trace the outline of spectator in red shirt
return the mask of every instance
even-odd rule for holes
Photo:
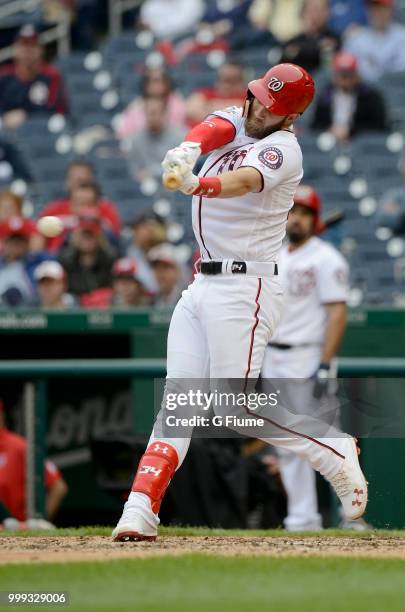
[[[202,121],[208,115],[216,110],[230,106],[242,106],[246,96],[246,81],[244,73],[244,67],[236,61],[228,61],[222,65],[219,70],[217,83],[214,87],[200,89],[191,94],[187,102],[187,117],[192,126]]]
[[[112,270],[112,288],[101,288],[85,294],[80,299],[80,305],[85,308],[100,309],[108,309],[112,307],[119,309],[128,309],[148,304],[149,299],[144,287],[138,274],[138,268],[134,259],[126,257],[117,260],[114,264]]]
[[[11,518],[21,521],[26,521],[26,458],[27,444],[25,439],[7,429],[3,403],[0,398],[0,504],[3,510],[0,520]],[[55,464],[48,460],[44,464],[46,495],[46,519],[53,521],[68,490],[67,486]]]
[[[10,64],[0,68],[0,114],[3,124],[10,129],[16,129],[25,121],[28,116],[58,113],[66,114],[69,110],[63,81],[59,70],[43,61],[43,48],[40,43],[38,35],[33,26],[27,25],[22,27],[15,41],[14,62]]]
[[[91,207],[98,210],[106,232],[110,234],[113,242],[118,240],[121,230],[121,220],[116,206],[110,201],[101,196],[95,180],[93,167],[86,161],[74,161],[69,166],[66,174],[65,187],[68,196],[48,203],[41,212],[40,217],[51,215],[59,217],[62,221],[66,231],[58,237],[47,240],[47,249],[53,252],[57,252],[66,238],[66,234],[74,228],[77,216],[83,208]]]

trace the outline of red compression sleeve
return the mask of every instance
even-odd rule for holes
[[[199,179],[199,187],[194,191],[192,195],[206,197],[210,198],[214,198],[220,195],[222,187],[220,178],[216,177],[204,177]]]
[[[233,141],[236,131],[234,125],[229,121],[220,117],[210,116],[201,123],[196,126],[189,131],[184,140],[194,142],[200,143],[202,152],[203,155]]]

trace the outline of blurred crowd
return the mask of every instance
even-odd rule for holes
[[[166,228],[164,219],[149,210],[139,215],[128,225],[124,236],[117,206],[101,196],[92,168],[88,162],[78,160],[70,164],[67,170],[65,183],[66,197],[46,204],[41,216],[51,215],[59,218],[63,224],[63,232],[55,238],[46,239],[38,230],[36,222],[22,216],[22,199],[10,191],[0,192],[0,299],[2,304],[10,306],[39,305],[44,308],[62,310],[75,306],[94,308],[107,308],[111,306],[122,308],[146,305],[166,306],[175,305],[188,278],[174,246],[166,241]]]
[[[216,109],[243,104],[251,65],[241,63],[241,56],[256,46],[272,49],[271,62],[290,61],[326,75],[319,90],[309,125],[301,129],[317,132],[329,131],[342,146],[363,131],[389,132],[392,122],[380,80],[388,74],[405,72],[405,26],[397,20],[397,9],[402,7],[401,0],[181,0],[145,0],[140,7],[126,15],[126,26],[153,35],[156,48],[165,59],[165,65],[145,66],[135,98],[123,109],[115,126],[115,134],[125,155],[129,176],[138,184],[150,178],[159,180],[164,153],[180,142],[189,128]],[[67,165],[63,198],[44,203],[39,216],[52,215],[61,218],[64,230],[60,236],[46,240],[37,230],[36,220],[26,216],[23,199],[10,187],[0,192],[0,304],[7,306],[36,305],[53,309],[65,309],[77,306],[96,308],[173,305],[192,276],[191,257],[186,263],[178,248],[170,242],[166,219],[147,208],[122,225],[119,201],[113,202],[105,198],[97,182],[94,168],[86,159],[78,158]],[[0,161],[11,165],[16,176],[30,183],[31,177],[17,148],[9,136],[31,117],[59,115],[70,116],[69,92],[60,70],[46,58],[39,34],[47,20],[56,20],[59,10],[69,11],[74,49],[95,49],[103,33],[105,3],[94,0],[44,1],[42,12],[36,22],[4,30],[13,31],[14,57],[12,62],[0,66]],[[176,87],[172,74],[177,63],[189,54],[206,53],[220,50],[227,59],[218,65],[216,83],[186,93]],[[388,215],[395,203],[397,233],[405,232],[405,185],[382,197],[381,210]]]

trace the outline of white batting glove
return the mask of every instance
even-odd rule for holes
[[[186,174],[191,173],[197,161],[201,154],[201,148],[199,143],[191,142],[183,142],[177,147],[168,151],[162,163],[163,168],[165,173],[169,173],[175,170],[179,171],[180,168],[182,174]]]
[[[183,175],[183,180],[181,185],[178,190],[187,195],[192,195],[199,186],[200,185],[199,178],[191,172],[188,172],[184,177]]]

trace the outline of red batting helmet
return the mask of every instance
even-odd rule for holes
[[[313,79],[306,70],[297,65],[289,63],[284,63],[275,66],[268,71],[262,78],[251,81],[248,85],[248,90],[266,107],[268,111],[276,115],[283,116],[298,113],[303,113],[312,101],[315,93],[315,85]]]
[[[322,203],[319,195],[311,186],[305,185],[299,185],[294,196],[294,204],[302,205],[308,208],[313,212],[315,221],[314,226],[314,230],[317,235],[324,231],[325,227],[321,219],[321,215]]]

